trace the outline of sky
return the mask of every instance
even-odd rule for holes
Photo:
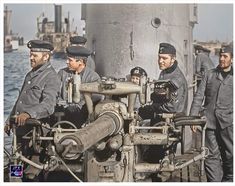
[[[198,24],[196,24],[193,32],[194,39],[201,40],[199,41],[218,40],[227,42],[232,40],[233,36],[233,4],[199,4],[198,7]]]
[[[216,40],[228,42],[232,40],[233,32],[233,4],[198,4],[198,24],[195,25],[193,33],[194,39],[201,41],[205,41]],[[4,9],[6,5],[7,5],[8,9],[12,10],[12,19],[11,28],[14,33],[18,33],[22,36],[27,40],[35,38],[36,28],[36,19],[43,11],[51,21],[54,20],[54,5],[52,4],[4,4]],[[82,35],[82,27],[84,27],[84,22],[80,20],[81,14],[80,8],[81,8],[80,4],[63,4],[63,15],[67,16],[69,10],[70,13],[70,18],[74,18],[73,26],[74,30],[77,25],[78,33]]]

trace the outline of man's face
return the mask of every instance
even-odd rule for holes
[[[164,70],[167,69],[172,66],[175,60],[175,58],[171,58],[173,57],[169,54],[159,54],[158,57],[158,63],[160,70]]]
[[[48,61],[49,55],[49,54],[42,52],[34,52],[30,51],[30,62],[32,69],[36,69],[35,68],[44,64]]]
[[[231,65],[233,60],[230,53],[220,53],[219,62],[219,67],[224,70],[228,69],[228,67],[229,69]]]
[[[140,84],[140,77],[135,75],[132,75],[131,78],[131,82],[132,82],[138,85]]]
[[[73,71],[77,71],[79,73],[85,68],[85,64],[83,63],[82,59],[77,59],[72,57],[68,57],[67,60],[67,65],[69,69]]]

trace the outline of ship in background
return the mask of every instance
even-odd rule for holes
[[[19,45],[23,45],[24,44],[23,37],[19,37],[18,34],[14,33],[13,34],[10,26],[11,22],[12,10],[8,10],[7,5],[4,10],[4,52],[11,52],[15,50],[18,50]]]
[[[69,44],[69,37],[77,35],[77,26],[73,31],[71,30],[70,17],[69,13],[68,11],[68,16],[62,20],[62,5],[54,5],[55,11],[54,21],[49,21],[47,17],[45,17],[43,12],[37,19],[37,38],[41,40],[47,41],[52,43],[54,47],[54,51],[53,56],[56,58],[65,58],[65,50],[66,48]]]

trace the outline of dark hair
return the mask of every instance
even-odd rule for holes
[[[170,54],[168,55],[172,57],[170,58],[176,58],[176,55],[174,54]]]
[[[76,61],[82,60],[85,65],[87,62],[87,58],[85,57],[76,57]]]
[[[47,55],[49,56],[47,62],[51,60],[50,59],[52,54],[51,52],[43,52],[43,55],[49,54]]]

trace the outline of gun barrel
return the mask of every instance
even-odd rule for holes
[[[106,137],[110,135],[115,134],[119,132],[123,125],[123,121],[119,115],[113,112],[106,112],[93,122],[91,123],[87,126],[81,129],[74,133],[69,135],[62,138],[61,141],[68,139],[72,139],[77,142],[76,147],[76,151],[80,153],[82,153],[101,140]]]

